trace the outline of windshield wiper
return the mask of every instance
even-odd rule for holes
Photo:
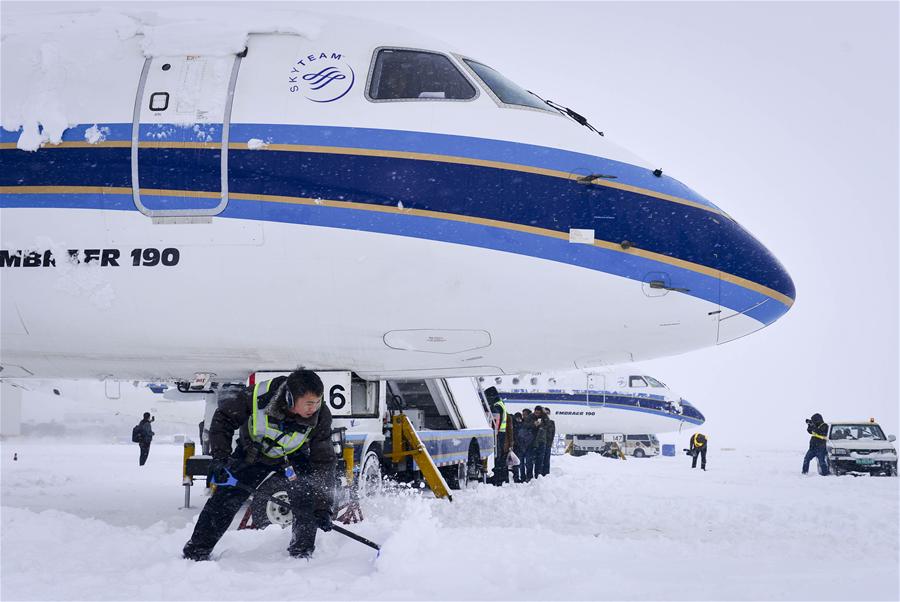
[[[598,130],[588,122],[587,118],[586,118],[572,109],[559,104],[553,101],[544,99],[530,90],[528,92],[532,94],[549,106],[560,113],[572,119],[579,124],[587,128],[601,136],[605,136],[603,132]]]

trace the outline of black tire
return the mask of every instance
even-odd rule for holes
[[[646,456],[646,455],[643,449],[639,448],[638,448],[633,452],[633,456],[636,458],[642,458]]]
[[[265,528],[272,524],[276,524],[284,528],[290,525],[293,519],[292,512],[277,504],[270,501],[267,496],[271,496],[288,501],[286,478],[280,475],[275,474],[264,482],[255,493],[251,502],[252,524],[259,529]]]
[[[439,470],[447,484],[449,490],[458,490],[466,488],[468,481],[467,471],[465,462],[457,464],[439,467]]]
[[[376,443],[370,446],[366,452],[360,464],[360,470],[357,483],[359,497],[361,498],[379,494],[383,492],[382,450],[380,445]]]
[[[583,456],[587,454],[587,452],[583,450],[573,449],[571,453],[572,457],[579,457]]]
[[[889,470],[888,471],[888,476],[894,476],[894,477],[898,476],[898,467],[897,462],[893,462],[890,466]]]
[[[484,462],[482,460],[480,452],[480,447],[476,439],[472,439],[470,443],[466,468],[466,484],[478,482],[484,483],[486,474]]]

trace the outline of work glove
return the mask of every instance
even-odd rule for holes
[[[330,511],[323,509],[314,510],[313,516],[314,516],[316,526],[323,531],[327,532],[332,530],[332,516]]]
[[[228,481],[229,477],[228,467],[229,469],[229,458],[214,458],[211,462],[209,468],[209,476],[214,484],[222,484]]]

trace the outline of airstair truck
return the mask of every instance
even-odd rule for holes
[[[384,477],[401,482],[422,482],[422,469],[412,455],[392,460],[393,438],[392,418],[403,413],[451,490],[465,488],[471,480],[483,480],[488,460],[494,451],[494,439],[486,407],[473,378],[390,380],[366,380],[349,371],[317,371],[324,383],[324,400],[333,414],[333,428],[342,430],[341,444],[352,449],[352,465],[343,464],[341,474],[342,487],[338,497],[346,502],[351,492],[362,497],[382,489]],[[266,500],[266,496],[285,497],[284,476],[275,471],[258,489],[260,493],[251,504],[252,523],[259,528],[272,523],[287,525],[292,517],[281,506]],[[208,442],[208,428],[218,402],[216,392],[224,389],[218,387],[207,392],[207,406],[202,435],[202,442]],[[289,372],[257,372],[250,376],[250,385],[284,375]],[[202,476],[204,455],[192,458],[193,474]],[[185,385],[180,385],[181,392],[188,394]]]

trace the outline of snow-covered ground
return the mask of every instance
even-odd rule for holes
[[[381,555],[336,533],[320,534],[316,555],[310,562],[291,559],[285,552],[290,533],[274,527],[263,531],[229,531],[215,550],[216,562],[194,563],[179,558],[204,499],[202,487],[194,487],[194,508],[183,511],[180,478],[181,446],[154,443],[147,466],[137,467],[137,445],[76,443],[20,437],[0,443],[2,459],[2,600],[98,600],[531,599],[658,599],[662,600],[833,599],[898,599],[898,479],[800,476],[802,450],[754,452],[710,450],[709,471],[691,470],[686,456],[619,461],[595,457],[554,457],[552,478],[498,489],[480,484],[455,495],[453,503],[411,493],[387,495],[364,503],[366,520],[353,529],[383,544]]]

